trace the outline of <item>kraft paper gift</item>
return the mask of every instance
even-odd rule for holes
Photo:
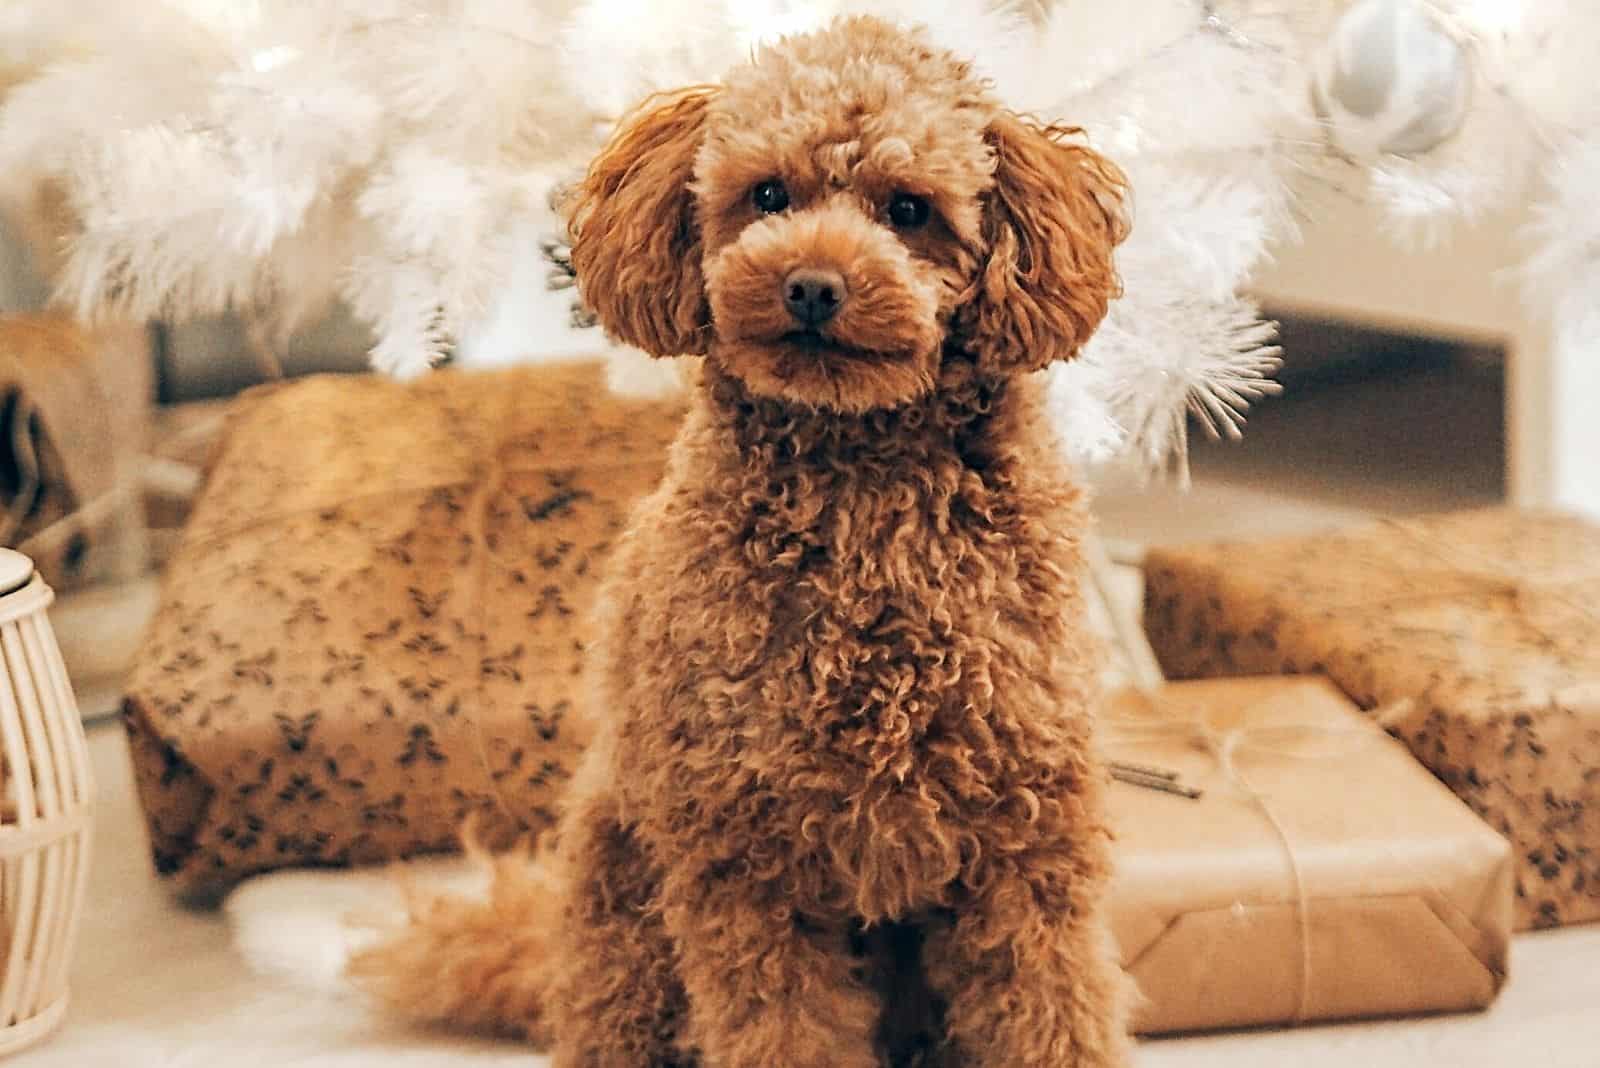
[[[1600,528],[1568,515],[1496,509],[1382,523],[1316,536],[1157,550],[1146,557],[1145,627],[1165,671],[1174,678],[1304,672],[1324,673],[1362,708],[1382,711],[1382,722],[1414,755],[1514,845],[1517,862],[1517,927],[1543,927],[1600,919]]]
[[[1110,698],[1102,720],[1102,747],[1108,759],[1173,774],[1178,784],[1201,791],[1197,799],[1118,781],[1111,788],[1117,871],[1109,902],[1124,966],[1145,996],[1134,1029],[1153,1034],[1326,1020],[1472,1010],[1489,1005],[1505,980],[1512,905],[1510,848],[1330,684],[1316,678],[1253,678],[1171,683],[1149,696],[1127,689]]]
[[[588,734],[576,694],[588,619],[603,556],[636,499],[656,486],[681,415],[680,402],[625,400],[608,393],[600,364],[542,366],[492,373],[439,372],[408,386],[371,376],[310,378],[249,394],[234,414],[164,581],[160,605],[128,686],[124,712],[158,869],[184,891],[210,893],[249,873],[280,866],[375,861],[453,847],[467,818],[490,846],[545,827]]]

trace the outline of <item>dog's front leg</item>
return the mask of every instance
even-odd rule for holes
[[[873,1042],[882,1006],[854,971],[846,940],[837,933],[817,930],[802,922],[777,886],[710,875],[672,880],[665,897],[665,921],[678,950],[679,973],[689,1001],[689,1044],[699,1052],[703,1068],[880,1068]]]
[[[653,907],[660,880],[651,857],[620,818],[610,797],[580,797],[563,823],[563,856],[567,869],[567,901],[552,967],[555,971],[555,1068],[676,1068],[694,1063],[680,1045],[684,996],[676,975],[673,948]]]
[[[1132,1060],[1126,1026],[1131,987],[1119,965],[1097,905],[1098,887],[1083,886],[1086,877],[1064,856],[1015,860],[979,883],[985,889],[957,910],[954,924],[931,931],[923,954],[928,984],[946,1000],[946,1030],[958,1063],[973,1068],[1125,1068]]]

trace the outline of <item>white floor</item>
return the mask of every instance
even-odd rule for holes
[[[90,742],[100,795],[96,824],[96,855],[85,921],[72,980],[72,1005],[64,1028],[44,1044],[7,1061],[19,1068],[441,1068],[537,1068],[539,1062],[517,1046],[434,1038],[386,1027],[357,1004],[280,988],[250,974],[232,949],[221,913],[186,909],[173,901],[152,873],[120,725],[112,722],[92,729]]]
[[[151,872],[119,726],[109,722],[92,730],[91,742],[102,800],[97,815],[98,851],[84,932],[74,971],[74,1004],[66,1025],[51,1041],[10,1061],[21,1068],[462,1068],[543,1068],[546,1062],[513,1044],[463,1042],[384,1025],[359,1004],[282,989],[250,975],[232,951],[221,914],[184,909],[170,900]],[[1196,464],[1200,479],[1188,497],[1162,490],[1103,495],[1099,512],[1111,536],[1158,542],[1306,529],[1357,520],[1374,512],[1484,503],[1495,495],[1482,460],[1498,446],[1457,418],[1468,403],[1459,395],[1448,407],[1453,459],[1416,474],[1417,442],[1438,441],[1439,422],[1415,416],[1428,408],[1418,400],[1461,385],[1427,381],[1379,385],[1376,423],[1340,426],[1328,416],[1333,402],[1263,413],[1256,431],[1261,451],[1221,463],[1208,453]],[[1494,1009],[1479,1015],[1158,1041],[1141,1047],[1140,1068],[1284,1068],[1513,1068],[1600,1068],[1600,930],[1600,925],[1519,938],[1515,948],[1512,980]],[[109,647],[85,637],[96,631],[125,633],[104,604],[58,613],[55,623],[66,645]],[[109,699],[97,697],[85,702],[88,713]]]

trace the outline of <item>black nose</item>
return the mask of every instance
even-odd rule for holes
[[[835,271],[811,268],[801,268],[791,272],[784,281],[784,299],[786,308],[795,319],[806,327],[815,327],[827,322],[837,314],[846,297],[845,279]]]

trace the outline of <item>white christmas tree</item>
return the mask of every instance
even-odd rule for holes
[[[84,314],[177,318],[243,308],[281,333],[340,299],[374,329],[373,366],[395,375],[416,375],[449,354],[469,365],[594,352],[602,343],[570,315],[559,264],[549,289],[553,191],[576,175],[621,113],[652,91],[713,80],[763,40],[857,11],[928,25],[935,40],[972,57],[1010,106],[1077,126],[1128,171],[1134,188],[1135,232],[1119,255],[1126,291],[1081,359],[1052,373],[1051,391],[1073,452],[1085,459],[1184,473],[1189,415],[1217,433],[1236,434],[1249,404],[1274,388],[1272,331],[1242,294],[1275,240],[1292,240],[1294,215],[1323,187],[1372,198],[1409,234],[1437,240],[1449,224],[1521,196],[1541,198],[1526,276],[1529,298],[1580,337],[1600,306],[1600,140],[1587,64],[1600,43],[1600,11],[1578,0],[963,0],[933,7],[913,0],[656,0],[174,0],[108,9],[96,0],[15,0],[0,13],[0,191],[27,198],[47,189],[63,203],[68,225],[57,282],[60,298]]]

